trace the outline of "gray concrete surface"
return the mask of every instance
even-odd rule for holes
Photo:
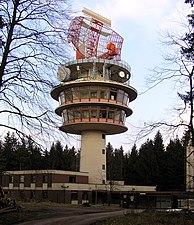
[[[51,218],[38,220],[30,221],[18,224],[21,225],[89,225],[92,223],[109,218],[123,215],[128,212],[125,210],[118,210],[120,211],[104,212],[92,213],[79,215],[79,213],[77,216],[75,211],[75,215],[68,216],[55,218]]]

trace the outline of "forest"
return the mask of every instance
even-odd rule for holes
[[[164,144],[163,138],[159,130],[153,139],[154,140],[148,139],[139,147],[139,150],[135,144],[128,152],[124,152],[122,145],[119,149],[113,147],[110,142],[107,144],[106,149],[107,160],[106,164],[107,168],[107,180],[113,181],[114,180],[124,180],[127,185],[156,185],[158,191],[185,191],[185,150],[188,143],[188,139],[186,133],[182,139],[178,139],[170,140],[168,144]],[[51,169],[73,171],[79,171],[79,165],[80,151],[72,147],[68,147],[68,145],[63,146],[60,141],[53,143],[50,149],[44,150],[33,141],[31,137],[19,139],[17,137],[14,133],[8,132],[2,141],[0,141],[0,175],[3,171],[16,170],[28,170]]]

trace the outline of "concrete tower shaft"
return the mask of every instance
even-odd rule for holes
[[[81,146],[80,167],[80,171],[85,172],[89,172],[89,183],[104,184],[106,183],[106,151],[105,146],[106,148],[106,142],[105,135],[100,131],[94,131],[88,130],[90,131],[83,131],[81,137],[82,137],[81,142]]]

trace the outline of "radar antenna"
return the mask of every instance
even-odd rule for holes
[[[76,50],[76,59],[93,58],[93,57],[98,58],[106,59],[111,60],[109,59],[114,59],[118,61],[121,60],[121,50],[123,42],[123,38],[117,33],[111,29],[111,21],[108,19],[86,8],[81,11],[88,17],[80,16],[76,17],[71,21],[68,32],[68,41],[72,43]]]

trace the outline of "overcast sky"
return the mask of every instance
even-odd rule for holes
[[[189,5],[184,4],[184,0],[143,0],[139,1],[135,0],[100,0],[96,1],[86,0],[72,0],[72,8],[77,11],[77,15],[83,15],[81,10],[85,7],[111,20],[112,24],[111,27],[124,38],[124,41],[122,51],[122,59],[131,65],[132,71],[131,85],[136,88],[139,94],[136,100],[130,104],[134,114],[128,118],[126,124],[129,130],[125,134],[115,135],[107,138],[115,148],[123,146],[125,151],[129,151],[136,138],[131,134],[135,134],[138,131],[133,126],[142,126],[149,121],[161,120],[172,113],[173,104],[177,101],[176,96],[177,95],[171,84],[165,83],[143,94],[140,94],[147,89],[146,82],[148,76],[152,73],[150,70],[159,65],[164,61],[162,55],[167,49],[160,42],[162,32],[168,31],[173,32],[178,31],[184,33],[180,25],[183,21],[184,15],[188,15]],[[152,138],[151,136],[147,138]]]

